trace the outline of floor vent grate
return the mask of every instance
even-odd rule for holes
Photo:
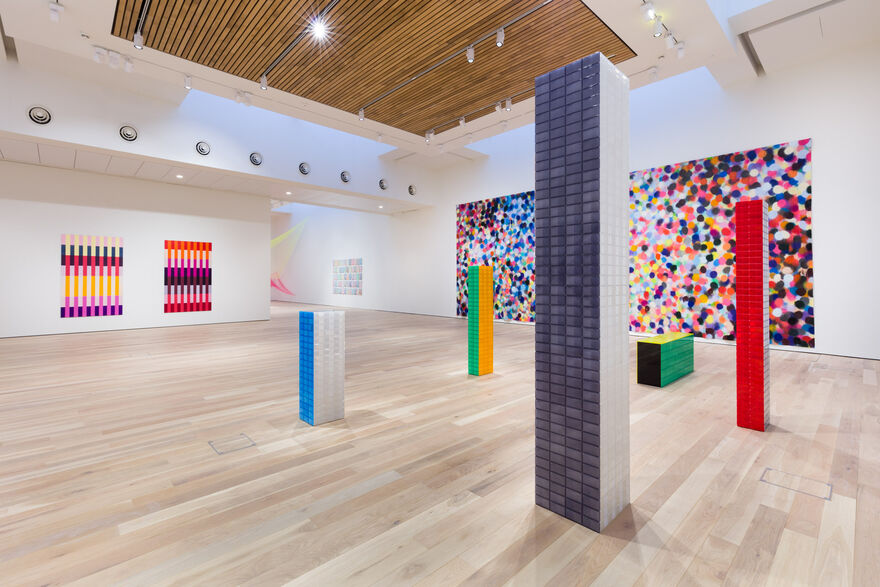
[[[812,496],[821,499],[829,501],[831,500],[833,489],[831,484],[767,467],[764,471],[760,479],[762,482],[794,491]]]
[[[226,454],[255,446],[256,444],[252,439],[242,432],[241,434],[234,436],[212,441],[209,441],[209,444],[214,451],[219,455]]]

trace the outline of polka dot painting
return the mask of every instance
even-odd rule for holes
[[[659,333],[675,331],[693,332],[696,336],[733,340],[736,309],[734,272],[735,248],[734,204],[740,199],[764,198],[769,209],[770,335],[773,344],[814,347],[812,231],[811,218],[811,139],[729,154],[631,173],[631,199],[630,330],[634,332]]]
[[[535,312],[534,281],[535,239],[534,212],[534,192],[526,192],[502,197],[457,205],[457,315],[466,316],[468,307],[467,274],[469,265],[490,265],[494,267],[494,304],[495,318],[533,323]]]

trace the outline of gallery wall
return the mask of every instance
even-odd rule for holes
[[[631,128],[630,169],[637,170],[808,138],[812,138],[815,352],[880,359],[880,316],[864,298],[880,290],[880,274],[876,271],[874,222],[880,217],[880,200],[873,195],[874,143],[880,131],[880,119],[876,115],[875,97],[880,94],[880,71],[874,66],[880,55],[880,46],[875,45],[764,77],[734,88],[721,88],[706,69],[700,69],[634,90],[630,97]],[[379,253],[409,263],[410,268],[432,267],[430,272],[421,273],[421,288],[409,288],[405,301],[384,290],[368,307],[455,316],[456,255],[455,205],[534,189],[534,126],[530,125],[471,145],[490,156],[485,160],[460,164],[438,172],[432,210],[423,211],[401,223],[390,223],[384,228],[391,232],[378,241]],[[329,240],[321,231],[314,231],[302,241],[317,250]],[[328,225],[349,213],[329,211]],[[371,238],[363,234],[364,245]]]
[[[445,240],[435,238],[444,217],[454,224],[454,212],[445,215],[435,208],[388,216],[299,204],[290,204],[272,213],[272,238],[281,237],[293,229],[298,235],[292,234],[286,240],[298,238],[296,245],[290,250],[289,243],[279,242],[272,250],[272,273],[278,273],[282,283],[294,295],[289,295],[274,287],[271,292],[273,300],[289,301],[447,316],[455,313],[455,283],[441,285],[442,259],[446,253]],[[341,295],[332,293],[332,260],[359,258],[363,260],[363,295]]]
[[[267,198],[141,180],[0,161],[0,242],[4,287],[0,289],[0,337],[269,319],[269,202]],[[123,237],[124,254],[122,273],[122,316],[61,318],[59,310],[62,294],[60,242],[63,234]],[[164,313],[164,240],[212,242],[212,311]]]

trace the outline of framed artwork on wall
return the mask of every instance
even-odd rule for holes
[[[164,296],[164,313],[212,311],[212,267],[211,263],[212,243],[202,242],[165,240]]]
[[[119,316],[123,313],[122,294],[123,243],[122,237],[93,236],[70,234],[63,234],[61,238],[61,295],[60,318],[107,316]]]
[[[363,296],[363,269],[364,267],[362,258],[350,258],[348,259],[336,259],[332,261],[332,293],[339,295],[352,295]]]

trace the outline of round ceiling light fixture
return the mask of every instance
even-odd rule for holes
[[[381,190],[387,190],[388,186],[388,183],[386,179],[382,178],[381,180],[380,178],[378,184]]]
[[[310,165],[306,162],[301,162],[298,167],[299,172],[303,175],[307,175],[311,172]]]
[[[122,125],[119,130],[119,134],[122,139],[128,142],[134,142],[138,137],[138,132],[136,128],[130,125]]]
[[[263,162],[263,156],[258,152],[252,152],[249,156],[249,160],[253,165],[258,166]]]
[[[198,141],[195,146],[197,152],[201,155],[205,156],[209,154],[211,149],[209,144],[204,141]]]
[[[46,108],[39,106],[34,106],[28,110],[28,115],[31,121],[37,124],[44,125],[49,123],[52,119],[51,114]]]
[[[415,196],[416,194],[416,186],[411,184],[411,185],[408,186],[408,192],[411,196]]]
[[[346,171],[342,171],[340,174],[340,179],[345,183],[347,183],[351,181],[351,176],[350,172]]]

